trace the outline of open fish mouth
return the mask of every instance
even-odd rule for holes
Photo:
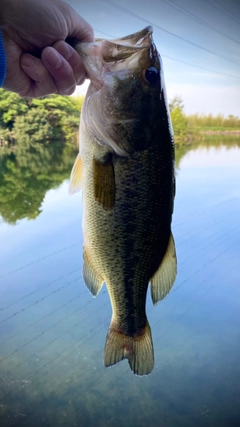
[[[133,46],[137,47],[139,46],[144,47],[148,47],[149,45],[149,36],[150,38],[153,32],[153,28],[150,26],[148,26],[144,28],[144,29],[137,32],[121,38],[112,39],[107,41],[121,46]],[[97,37],[96,42],[101,42],[107,40],[105,39],[98,38]]]
[[[87,124],[88,131],[101,146],[108,146],[116,155],[123,156],[133,155],[134,150],[146,147],[149,142],[149,131],[145,130],[139,138],[135,136],[141,118],[146,124],[146,109],[149,104],[145,105],[147,98],[157,103],[161,89],[161,67],[159,55],[153,40],[153,28],[149,26],[142,30],[124,37],[110,40],[100,39],[90,43],[78,43],[75,48],[81,57],[87,74],[91,82],[86,95],[84,112],[82,116],[83,122]],[[149,78],[149,75],[155,77],[155,80]],[[152,112],[155,114],[156,109]]]
[[[119,71],[128,69],[129,70],[134,70],[144,51],[152,46],[153,42],[152,38],[153,28],[149,26],[142,30],[124,37],[110,40],[100,39],[96,39],[95,42],[89,43],[78,43],[74,46],[75,48],[82,58],[87,75],[96,89],[101,89],[104,83],[106,72],[110,72],[116,69]]]

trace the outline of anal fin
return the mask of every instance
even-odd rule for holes
[[[100,291],[103,285],[104,281],[96,272],[93,267],[89,259],[85,250],[83,252],[84,263],[83,261],[83,278],[86,285],[93,296],[96,297]]]
[[[154,357],[151,330],[148,322],[139,335],[133,337],[125,335],[117,330],[112,321],[109,329],[106,341],[104,353],[104,363],[106,367],[111,366],[126,358],[128,360],[131,370],[137,375],[147,375],[151,373],[154,365]]]
[[[168,294],[172,287],[174,283],[176,277],[177,271],[177,261],[176,256],[175,245],[173,237],[171,232],[168,245],[166,252],[162,261],[158,269],[153,276],[150,281],[151,287],[151,295],[153,304],[157,304],[161,300]]]

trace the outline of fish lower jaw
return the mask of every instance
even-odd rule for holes
[[[96,76],[92,76],[88,74],[88,78],[90,79],[91,83],[97,91],[100,91],[104,85],[103,81],[99,79],[96,78]]]

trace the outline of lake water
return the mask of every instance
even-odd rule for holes
[[[0,286],[0,426],[96,426],[227,427],[240,427],[240,178],[240,141],[224,142],[217,139],[204,146],[185,147],[177,152],[177,191],[173,221],[173,227],[178,259],[178,274],[176,282],[169,295],[154,308],[148,295],[147,312],[152,331],[155,354],[155,368],[150,376],[138,377],[133,374],[126,360],[108,369],[103,366],[103,352],[111,314],[109,298],[104,286],[98,297],[93,300],[82,279],[81,193],[69,198],[67,192],[72,159],[65,157],[64,167],[41,153],[42,162],[35,159],[35,169],[31,170],[32,160],[24,157],[22,169],[14,166],[10,156],[1,162],[0,189]]]

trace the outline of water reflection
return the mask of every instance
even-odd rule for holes
[[[41,211],[41,205],[45,195],[48,190],[59,186],[69,175],[69,170],[74,160],[75,152],[74,147],[62,143],[51,142],[39,143],[31,143],[31,145],[21,144],[17,144],[6,151],[3,147],[0,153],[0,214],[4,221],[14,225],[16,221],[24,218],[33,219],[37,217]]]
[[[214,136],[216,137],[210,136],[212,137],[205,137],[200,141],[191,144],[189,143],[180,144],[176,149],[176,168],[178,169],[180,161],[189,151],[193,152],[194,151],[199,150],[199,148],[204,148],[207,150],[211,150],[213,147],[215,150],[215,152],[223,148],[227,150],[234,148],[240,147],[240,137],[224,137]],[[214,158],[213,161],[214,163]]]
[[[183,155],[179,155],[177,189],[173,227],[179,262],[178,277],[172,292],[157,307],[153,307],[150,297],[147,302],[147,313],[152,329],[155,352],[155,368],[149,377],[140,378],[132,375],[127,362],[122,362],[109,369],[104,369],[102,361],[103,347],[111,313],[109,298],[104,287],[96,300],[92,299],[82,280],[81,196],[67,197],[67,180],[54,190],[47,191],[41,207],[41,214],[33,221],[21,220],[13,227],[5,223],[0,224],[0,424],[4,426],[53,426],[90,425],[107,426],[144,425],[183,426],[239,426],[240,370],[239,366],[240,348],[239,342],[240,320],[239,258],[240,246],[240,192],[238,184],[240,180],[240,150],[234,140],[231,146],[216,148],[195,147]],[[49,180],[53,166],[48,165]],[[10,172],[5,183],[11,181]],[[68,177],[72,164],[72,160],[69,165]]]
[[[76,157],[77,149],[74,144],[64,144],[61,142],[52,141],[42,142],[31,142],[30,145],[25,143],[13,145],[8,149],[0,147],[0,215],[5,222],[14,225],[19,220],[24,218],[33,219],[37,217],[41,212],[41,206],[47,191],[58,187],[64,180],[69,178],[69,173]],[[176,168],[178,169],[182,158],[190,151],[192,152],[200,148],[220,150],[222,148],[229,150],[235,147],[240,147],[240,138],[226,137],[214,138],[212,137],[191,145],[186,144],[178,146],[176,150]],[[213,156],[211,163],[215,161]]]

